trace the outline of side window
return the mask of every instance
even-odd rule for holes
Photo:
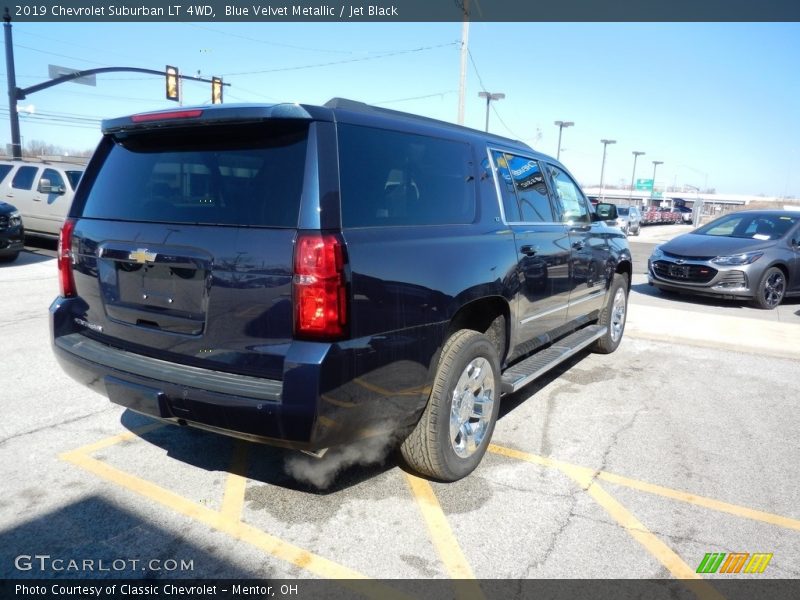
[[[370,127],[341,124],[338,128],[342,214],[342,224],[346,227],[368,227],[373,226],[462,224],[471,223],[476,216],[475,180],[470,148],[467,143]]]
[[[521,220],[516,194],[508,165],[511,155],[496,151],[492,153],[497,172],[497,182],[503,204],[504,213],[507,222],[517,222]]]
[[[41,178],[49,180],[52,187],[59,187],[62,189],[66,190],[65,182],[60,174],[56,171],[52,169],[45,169],[43,173]]]
[[[591,217],[588,203],[581,190],[568,174],[558,167],[554,165],[548,165],[556,196],[557,201],[561,212],[561,218],[562,222],[574,223],[583,223],[587,224],[591,223]]]
[[[32,188],[33,184],[38,168],[31,166],[23,166],[18,169],[12,180],[12,187],[16,189],[29,190]]]
[[[532,159],[507,153],[494,152],[495,160],[498,167],[499,184],[501,188],[507,220],[514,221],[518,219],[524,222],[554,222],[555,219],[543,173],[538,162]],[[515,192],[517,207],[510,207],[512,190]],[[508,216],[514,214],[519,215],[516,219]]]
[[[0,182],[2,182],[8,174],[11,171],[12,167],[11,165],[0,165]]]

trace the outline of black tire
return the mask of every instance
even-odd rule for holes
[[[486,336],[476,331],[463,329],[456,332],[447,340],[441,353],[428,404],[415,428],[403,442],[400,448],[403,459],[411,469],[425,476],[448,482],[463,478],[475,469],[486,452],[498,416],[501,387],[499,358],[496,348]],[[463,420],[462,426],[458,428],[455,437],[451,436],[451,416],[457,388],[463,386],[464,392],[461,396],[463,409],[456,413],[457,420]],[[483,394],[492,401],[486,418],[482,419],[475,415],[477,403],[473,402],[469,411],[470,396],[478,399]],[[468,424],[477,426],[474,447],[464,443],[470,439],[461,432]],[[477,389],[468,390],[466,386],[473,374],[482,375],[480,382],[476,382]]]
[[[9,263],[14,261],[18,258],[19,254],[19,252],[15,252],[15,253],[8,254],[0,256],[0,263]]]
[[[607,354],[616,351],[622,339],[627,316],[628,294],[628,275],[620,273],[615,273],[612,280],[606,302],[600,314],[598,324],[608,328],[605,334],[592,345],[591,350],[597,353]]]
[[[787,281],[785,273],[779,267],[771,267],[766,270],[761,278],[755,291],[755,295],[753,299],[753,305],[760,309],[771,310],[777,308],[784,298],[787,286]]]
[[[634,234],[635,236],[639,236],[641,231],[641,224],[639,224],[636,229],[635,233]]]

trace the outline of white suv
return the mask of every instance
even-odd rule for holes
[[[69,210],[77,184],[86,166],[70,163],[14,161],[0,161],[0,201],[5,201],[16,206],[21,215],[26,234],[35,234],[49,236],[57,236]]]

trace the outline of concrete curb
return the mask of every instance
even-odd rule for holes
[[[741,318],[703,313],[696,313],[682,310],[650,306],[634,305],[630,307],[626,327],[626,334],[636,338],[682,343],[696,346],[727,349],[742,352],[793,359],[800,359],[800,324]]]

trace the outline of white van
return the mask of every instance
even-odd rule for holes
[[[4,160],[0,162],[0,200],[14,205],[19,210],[26,233],[47,236],[57,236],[69,210],[77,184],[85,168],[85,165],[57,162],[37,162]]]

